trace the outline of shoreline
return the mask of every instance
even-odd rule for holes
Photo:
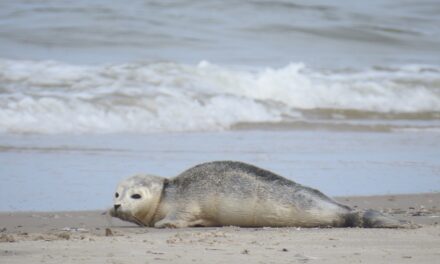
[[[0,211],[0,233],[18,234],[22,232],[46,232],[52,230],[67,228],[78,229],[78,228],[91,230],[96,229],[127,227],[138,227],[134,224],[120,220],[106,215],[106,209],[100,210],[70,211]],[[436,192],[430,193],[408,194],[373,195],[371,196],[340,196],[332,198],[341,203],[356,209],[374,209],[391,215],[399,219],[411,221],[417,224],[424,225],[435,225],[440,222],[440,207],[435,206],[440,203],[440,193]]]
[[[0,257],[7,263],[58,263],[64,261],[71,263],[154,263],[158,262],[177,263],[227,263],[241,261],[253,263],[313,263],[317,262],[334,263],[384,263],[397,262],[432,263],[440,257],[438,246],[440,242],[440,209],[436,205],[440,204],[440,193],[426,193],[422,194],[343,197],[335,197],[337,201],[359,209],[370,208],[385,212],[399,219],[411,221],[422,227],[414,229],[321,228],[249,228],[231,227],[167,229],[144,228],[116,219],[110,220],[100,211],[40,212],[0,212]]]
[[[439,160],[435,158],[440,156],[440,134],[394,133],[348,133],[281,131],[226,131],[223,132],[140,135],[100,135],[8,136],[0,137],[0,146],[9,146],[8,151],[0,152],[0,172],[8,186],[13,186],[10,190],[3,190],[4,196],[0,205],[0,211],[28,211],[90,210],[109,207],[114,189],[121,179],[138,173],[148,173],[170,178],[197,164],[217,160],[236,160],[252,164],[270,171],[301,184],[317,189],[329,196],[373,195],[435,192],[440,190],[440,184],[438,180]],[[39,188],[34,188],[38,180]]]

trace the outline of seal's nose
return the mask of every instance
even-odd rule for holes
[[[121,205],[119,204],[115,204],[114,207],[115,212],[117,209],[121,207]]]

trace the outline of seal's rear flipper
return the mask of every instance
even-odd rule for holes
[[[371,228],[418,228],[419,226],[406,221],[400,220],[398,220],[374,210],[367,210],[363,212],[361,212],[362,220],[362,227]]]

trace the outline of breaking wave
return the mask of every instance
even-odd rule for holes
[[[410,65],[391,67],[375,67],[361,70],[351,69],[329,70],[310,68],[301,63],[293,63],[281,68],[248,68],[216,65],[203,61],[196,65],[179,64],[169,62],[96,65],[77,65],[51,61],[34,61],[0,60],[0,132],[13,133],[107,133],[128,132],[139,133],[163,131],[192,131],[225,130],[243,123],[330,122],[382,120],[389,123],[398,120],[438,120],[440,116],[440,67],[428,65]]]

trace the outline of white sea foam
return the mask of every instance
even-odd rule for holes
[[[195,65],[188,65],[172,63],[141,63],[86,66],[49,61],[30,61],[0,60],[0,131],[11,133],[94,133],[176,131],[225,130],[238,123],[304,121],[311,117],[304,116],[304,111],[321,109],[335,119],[346,119],[349,112],[384,114],[398,114],[400,118],[410,115],[430,113],[429,118],[437,116],[440,111],[440,68],[435,66],[421,66],[413,65],[390,68],[375,68],[363,70],[351,70],[329,71],[312,69],[300,63],[293,63],[281,68],[245,69],[215,65],[205,61]]]

